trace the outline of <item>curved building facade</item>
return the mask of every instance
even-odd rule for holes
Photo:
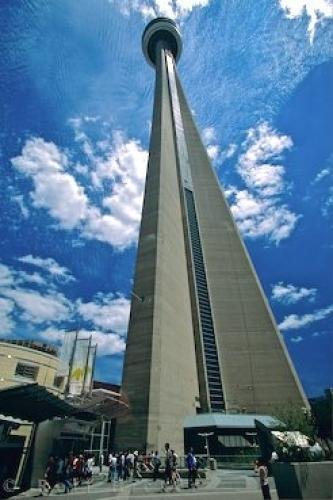
[[[61,393],[64,388],[64,380],[57,376],[59,361],[57,351],[54,347],[34,341],[0,339],[0,390],[13,386],[29,383],[37,383],[56,393]]]

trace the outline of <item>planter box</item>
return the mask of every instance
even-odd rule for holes
[[[310,499],[314,500],[321,499],[333,499],[333,461],[324,461],[322,462],[293,462],[289,463],[277,462],[272,465],[272,471],[274,478],[279,499]]]

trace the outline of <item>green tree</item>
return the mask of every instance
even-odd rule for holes
[[[312,408],[312,412],[316,429],[316,434],[320,437],[324,439],[333,439],[333,389],[327,389],[324,396],[319,397],[310,399],[310,403]]]
[[[301,407],[291,402],[284,406],[278,407],[273,411],[273,416],[282,422],[285,426],[282,425],[278,430],[285,431],[298,431],[307,436],[313,438],[315,433],[315,429],[312,415],[310,410],[304,407]]]

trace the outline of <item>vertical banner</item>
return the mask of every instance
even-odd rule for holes
[[[76,344],[71,368],[69,376],[69,394],[77,396],[82,394],[84,385],[87,364],[87,360],[89,352],[89,347],[90,339],[82,339],[78,338]]]
[[[85,377],[83,389],[84,394],[90,393],[92,385],[94,368],[95,364],[96,350],[97,345],[91,346],[90,344],[89,352],[87,360],[86,372]]]
[[[60,376],[68,377],[69,375],[71,363],[73,356],[75,345],[78,335],[78,331],[65,332],[63,339],[59,357],[59,367],[57,373]]]
[[[59,359],[59,367],[57,371],[57,375],[67,378],[67,382],[65,392],[66,395],[78,396],[90,393],[92,388],[96,354],[97,344],[92,345],[92,336],[83,338],[80,338],[80,331],[65,332],[60,352]]]

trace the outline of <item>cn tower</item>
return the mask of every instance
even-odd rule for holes
[[[142,47],[145,58],[156,74],[153,116],[145,191],[123,375],[122,392],[129,404],[130,413],[126,420],[120,418],[116,430],[116,445],[118,449],[162,450],[166,441],[180,454],[183,450],[183,425],[185,417],[206,412],[235,412],[269,414],[278,407],[292,402],[304,407],[308,403],[248,253],[237,228],[196,126],[175,68],[182,51],[182,40],[178,27],[172,19],[158,18],[150,22],[143,32]],[[207,106],[214,106],[207,95]]]

